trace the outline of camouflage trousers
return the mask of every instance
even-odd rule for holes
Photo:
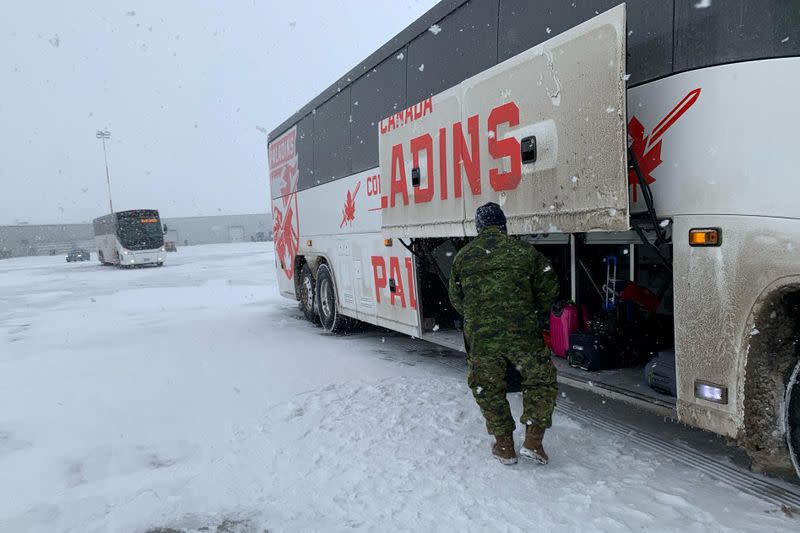
[[[499,343],[493,342],[491,346],[483,347],[480,342],[470,347],[468,358],[468,384],[485,419],[488,433],[495,436],[512,434],[516,428],[506,396],[507,390],[506,374],[508,365],[514,365],[522,376],[523,411],[520,420],[521,424],[544,428],[551,427],[557,393],[556,370],[547,350],[541,346],[522,345],[512,342],[502,343],[503,349],[501,354],[496,348]]]

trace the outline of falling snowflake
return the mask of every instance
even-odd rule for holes
[[[547,34],[551,34],[552,31],[550,27],[546,27],[546,30],[545,30]]]
[[[543,272],[548,272],[552,270],[552,267],[549,265],[548,265],[544,268]]]
[[[427,30],[429,31],[433,34],[436,35],[441,32],[441,28],[438,24],[434,24]]]
[[[438,324],[435,324],[433,328],[432,329],[434,332],[439,331],[440,327]]]
[[[401,60],[405,59],[404,58],[404,55],[401,51],[396,57],[396,59]]]
[[[481,394],[481,393],[483,389],[481,386],[477,386],[475,390],[476,394]]]
[[[707,8],[711,6],[711,0],[699,0],[697,4],[693,4],[696,9],[703,9]]]
[[[616,110],[616,108],[612,106],[610,106],[606,108],[606,112],[610,114],[610,113],[614,113]]]
[[[421,72],[425,71],[424,70],[424,63],[420,65],[418,70]]]

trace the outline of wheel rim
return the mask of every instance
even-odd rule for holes
[[[323,313],[326,317],[330,317],[333,313],[333,296],[332,285],[328,279],[323,279],[320,288],[321,296],[320,300]]]
[[[312,282],[309,276],[306,276],[304,280],[305,292],[306,290],[305,299],[305,304],[307,309],[313,309],[313,287]]]

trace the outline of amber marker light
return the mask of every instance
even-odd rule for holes
[[[704,247],[715,246],[720,246],[721,242],[721,230],[718,228],[696,228],[689,231],[689,242],[690,246]]]
[[[384,239],[384,246],[389,247],[390,247],[393,245],[392,240],[391,238],[387,239]]]

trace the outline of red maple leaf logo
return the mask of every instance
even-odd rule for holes
[[[657,180],[650,174],[662,163],[661,154],[662,142],[661,138],[666,131],[696,102],[702,89],[698,88],[689,92],[653,129],[650,135],[646,137],[644,127],[634,115],[628,123],[628,133],[632,139],[631,148],[637,160],[645,182],[648,186]],[[639,182],[635,171],[632,168],[629,172],[629,183],[632,187],[633,201],[636,202],[638,198],[637,194]]]
[[[352,192],[348,190],[343,210],[343,217],[339,228],[342,228],[346,223],[352,225],[352,223],[355,219],[356,206],[355,202],[356,196],[360,188],[360,180]]]

